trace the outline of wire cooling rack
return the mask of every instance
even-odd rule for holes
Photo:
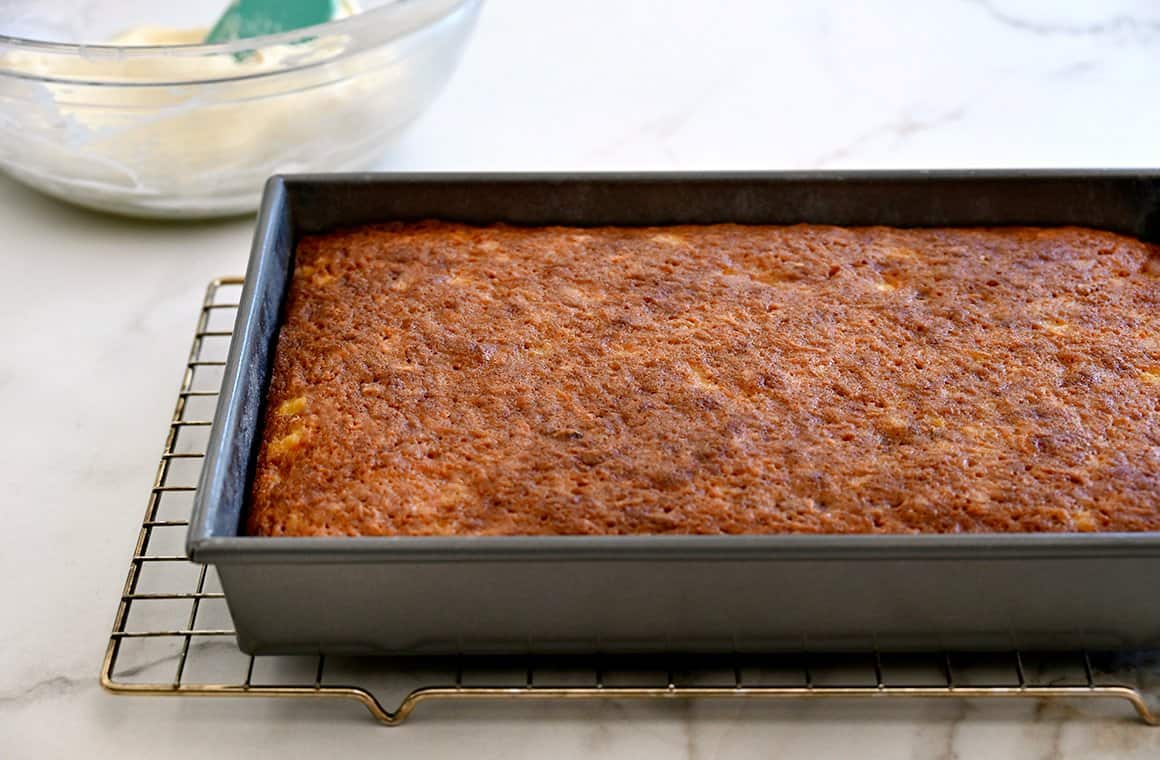
[[[641,699],[777,698],[786,699],[871,698],[1109,699],[1127,701],[1145,724],[1160,725],[1160,653],[975,653],[901,654],[889,653],[754,655],[705,658],[621,657],[552,660],[532,657],[413,659],[309,657],[253,657],[239,652],[224,597],[213,570],[190,562],[184,553],[185,534],[222,376],[242,280],[223,277],[208,286],[157,474],[133,553],[101,671],[101,686],[114,693],[156,696],[279,697],[353,700],[387,726],[402,723],[420,702],[439,699]]]

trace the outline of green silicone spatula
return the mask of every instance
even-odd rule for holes
[[[340,9],[344,4],[337,0],[234,0],[208,34],[205,41],[209,43],[218,43],[278,33],[324,23],[340,15]]]

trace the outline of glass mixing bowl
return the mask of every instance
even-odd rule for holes
[[[0,170],[48,194],[91,208],[148,217],[207,217],[242,213],[256,208],[264,180],[273,173],[368,170],[394,135],[423,110],[448,79],[477,17],[482,0],[392,0],[363,3],[364,10],[322,25],[223,44],[141,45],[156,39],[196,42],[224,9],[228,0],[171,2],[131,0],[0,0]]]

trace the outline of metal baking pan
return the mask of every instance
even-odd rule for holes
[[[1160,241],[1160,171],[1013,172],[792,173],[583,175],[339,175],[275,177],[267,186],[188,540],[190,558],[216,566],[238,633],[239,647],[251,653],[445,654],[449,653],[846,650],[869,649],[1143,648],[1160,645],[1160,533],[1110,534],[265,538],[240,536],[282,304],[298,236],[345,225],[431,218],[477,223],[620,225],[727,222],[934,225],[1085,225]]]

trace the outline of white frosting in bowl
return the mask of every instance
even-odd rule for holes
[[[113,45],[66,56],[50,50],[18,49],[0,60],[0,167],[22,181],[53,194],[92,207],[149,216],[207,216],[253,209],[265,180],[275,172],[366,170],[396,131],[419,112],[450,72],[458,46],[470,25],[442,23],[422,32],[425,42],[351,51],[351,35],[336,33],[306,37],[303,44],[258,45],[246,53],[215,53],[213,47],[149,47],[199,45],[207,30],[137,27],[109,41]]]

